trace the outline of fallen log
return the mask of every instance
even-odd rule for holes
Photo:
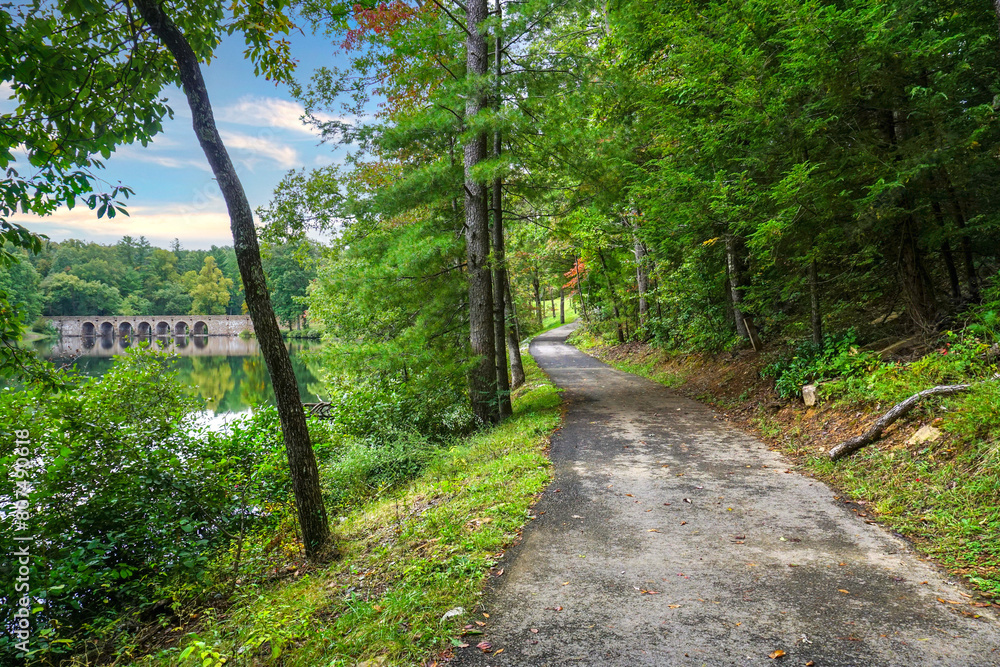
[[[897,404],[876,421],[874,425],[864,433],[860,435],[840,443],[829,450],[828,455],[831,460],[835,461],[852,453],[878,439],[889,426],[912,410],[922,399],[932,396],[949,395],[965,392],[972,388],[974,384],[961,384],[937,386],[917,393]]]

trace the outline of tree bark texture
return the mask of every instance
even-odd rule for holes
[[[974,262],[970,239],[966,232],[965,218],[954,188],[948,179],[948,188],[954,211],[955,223],[961,234],[960,240],[965,270],[971,298],[974,302],[979,302],[981,298],[979,281]]]
[[[725,238],[726,272],[727,270],[729,298],[734,317],[737,332],[740,337],[749,340],[750,336],[746,324],[746,317],[741,307],[742,295],[740,291],[742,274],[738,253],[738,244],[735,235],[727,234]]]
[[[503,208],[503,185],[501,177],[496,177],[493,183],[492,201],[493,205],[493,227],[492,234],[494,263],[493,276],[494,313],[495,341],[499,410],[501,419],[505,419],[513,415],[510,392],[511,388],[511,379],[508,372],[506,286],[508,281],[505,254]],[[494,106],[498,112],[501,104],[500,89],[500,82],[502,74],[502,62],[503,44],[499,28],[497,28],[494,49],[494,60],[496,83],[494,98]],[[498,160],[502,154],[502,137],[500,131],[495,131],[493,137],[493,154]],[[502,8],[499,0],[495,1],[495,11],[498,23],[502,23]]]
[[[901,235],[898,267],[899,277],[903,293],[908,303],[911,319],[921,329],[928,330],[934,327],[937,314],[937,309],[932,286],[923,263],[921,251],[919,247],[915,221],[912,216],[907,216],[901,229]]]
[[[1000,0],[994,0],[994,8],[998,21],[998,29],[1000,29]]]
[[[949,284],[953,301],[957,302],[961,300],[961,291],[959,278],[953,252],[949,242],[946,240],[941,243],[941,250],[949,278]]]
[[[560,307],[559,309],[560,313],[560,324],[565,324],[565,304],[564,287],[560,286],[559,293]]]
[[[809,280],[811,311],[811,318],[812,340],[815,345],[819,346],[823,346],[822,315],[820,304],[817,264],[815,258],[810,262],[809,269]]]
[[[521,359],[516,307],[511,295],[509,277],[505,271],[505,305],[507,324],[507,343],[511,372],[511,387],[515,389],[523,385],[525,381],[525,376],[522,359]]]
[[[939,386],[924,390],[897,404],[876,421],[874,425],[864,433],[841,443],[832,448],[828,453],[829,458],[834,461],[844,457],[877,440],[890,425],[908,413],[923,399],[930,396],[951,395],[967,391],[974,385],[968,384]]]
[[[317,466],[292,365],[271,304],[260,257],[259,246],[251,209],[242,185],[217,129],[210,100],[197,58],[186,38],[156,0],[136,0],[136,6],[154,34],[167,46],[177,62],[184,91],[191,109],[194,130],[224,197],[230,218],[236,256],[245,292],[245,299],[274,389],[306,556],[313,558],[331,555],[331,536],[321,490]]]
[[[497,396],[496,350],[493,305],[492,273],[489,262],[490,247],[489,220],[486,202],[486,186],[473,177],[473,170],[487,158],[487,143],[485,134],[480,133],[466,141],[464,148],[465,187],[465,226],[468,278],[470,341],[472,354],[478,359],[470,372],[469,380],[471,404],[475,418],[482,425],[497,423],[500,417]],[[468,35],[466,41],[467,71],[469,77],[475,80],[466,100],[466,118],[471,121],[486,108],[485,76],[488,68],[488,52],[483,27],[488,11],[487,0],[470,0],[467,4]]]
[[[948,275],[952,300],[957,303],[961,300],[961,288],[952,248],[949,241],[946,237],[941,244],[941,251]],[[936,222],[939,228],[945,233],[947,233],[947,226],[940,203],[935,194],[932,194],[931,207]],[[933,189],[935,184],[935,179],[931,175],[930,182]]]
[[[498,177],[493,183],[493,223],[492,232],[494,267],[493,272],[494,316],[494,336],[499,413],[500,419],[505,419],[513,415],[510,393],[511,385],[508,369],[506,302],[505,286],[507,281],[507,271],[505,261],[505,250],[502,211],[502,183]],[[497,132],[494,138],[494,153],[499,155],[500,145],[500,136]]]
[[[636,265],[637,290],[638,294],[638,317],[640,330],[645,333],[648,323],[648,316],[649,310],[647,296],[649,280],[647,262],[648,251],[639,236],[638,211],[634,211],[634,216],[636,221],[633,226],[633,246]]]
[[[537,266],[532,276],[532,285],[533,285],[538,325],[539,329],[542,329],[543,323],[544,313],[542,309],[541,294],[540,284]]]
[[[616,325],[618,343],[624,344],[625,340],[625,334],[623,329],[618,301],[607,264],[602,252],[598,249],[598,256],[602,264],[604,270],[608,285],[609,292],[612,300],[613,312]]]

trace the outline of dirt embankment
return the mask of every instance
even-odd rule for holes
[[[747,351],[732,354],[671,356],[642,343],[591,347],[586,352],[612,365],[660,381],[684,395],[712,405],[724,418],[747,430],[788,457],[805,472],[840,490],[840,499],[868,523],[877,522],[911,541],[918,550],[975,587],[983,605],[986,599],[1000,600],[1000,473],[996,464],[1000,457],[1000,446],[995,439],[996,429],[985,423],[980,434],[957,435],[952,425],[957,413],[941,402],[929,401],[889,427],[879,440],[845,460],[832,464],[825,455],[832,447],[867,430],[892,405],[826,401],[807,408],[801,399],[783,399],[775,392],[773,380],[761,378],[761,371],[773,358]],[[980,417],[991,420],[989,406],[966,403],[953,408],[967,413],[977,409]],[[934,441],[926,442],[915,436],[918,429],[934,425]]]
[[[784,399],[775,392],[773,379],[764,379],[760,373],[771,359],[748,350],[730,353],[670,356],[644,343],[633,342],[622,345],[592,347],[585,352],[614,365],[642,366],[649,370],[643,374],[663,382],[684,395],[712,405],[728,420],[752,430],[756,436],[794,458],[823,455],[836,444],[864,432],[890,405],[844,407],[828,402],[807,409],[801,399]],[[889,449],[907,446],[906,441],[923,423],[918,415],[891,425],[880,441],[872,446]]]

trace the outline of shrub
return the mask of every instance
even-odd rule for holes
[[[838,377],[847,377],[860,375],[872,371],[879,363],[878,357],[873,354],[860,351],[856,346],[856,334],[852,329],[841,334],[827,335],[822,346],[818,346],[811,342],[802,343],[789,357],[785,357],[765,367],[762,372],[763,377],[773,377],[776,382],[776,391],[785,398],[799,396],[803,385]]]
[[[91,632],[159,599],[168,580],[203,578],[213,550],[225,544],[231,536],[270,518],[262,509],[288,496],[286,467],[277,464],[281,441],[267,421],[276,419],[269,412],[229,436],[199,434],[194,421],[196,404],[170,368],[171,360],[162,354],[139,350],[120,357],[103,378],[68,378],[73,390],[56,393],[40,388],[0,391],[0,418],[5,429],[29,432],[28,456],[14,450],[14,433],[4,433],[5,448],[0,454],[0,495],[23,502],[27,517],[18,535],[31,537],[30,595],[34,606],[32,648],[48,654],[70,651],[77,631]],[[9,628],[15,600],[22,595],[14,589],[16,558],[0,563],[2,622]],[[8,636],[0,641],[0,663],[9,663],[17,653]],[[11,532],[5,531],[2,541],[7,554],[16,550]],[[4,521],[17,518],[7,511]]]

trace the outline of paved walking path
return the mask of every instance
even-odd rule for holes
[[[483,637],[467,637],[472,646],[459,652],[457,664],[471,666],[656,665],[977,666],[1000,666],[1000,626],[993,614],[969,605],[963,589],[913,555],[905,542],[864,521],[822,483],[788,469],[788,462],[758,441],[722,421],[708,407],[682,397],[653,382],[614,370],[563,343],[572,324],[537,338],[530,350],[540,365],[565,392],[566,422],[551,440],[555,479],[537,506],[520,544],[509,552],[484,602],[489,616]],[[483,638],[500,654],[482,654],[474,645]]]

